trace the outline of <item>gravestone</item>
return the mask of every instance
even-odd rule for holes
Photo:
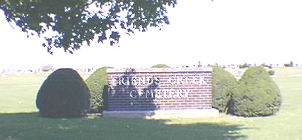
[[[177,117],[186,118],[210,116],[218,116],[218,111],[212,108],[212,68],[183,68],[179,69],[167,68],[154,68],[152,69],[107,69],[108,83],[107,93],[105,91],[105,111],[102,112],[105,117],[128,117],[151,118],[173,118]]]

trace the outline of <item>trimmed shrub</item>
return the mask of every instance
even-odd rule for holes
[[[151,67],[152,68],[169,68],[171,67],[165,64],[158,64]]]
[[[213,103],[213,107],[217,109],[221,112],[226,112],[228,109],[228,104],[230,100],[234,90],[236,88],[237,82],[233,75],[222,68],[217,67],[213,67],[213,73],[212,78],[213,76],[212,87]]]
[[[67,68],[65,69],[59,69],[50,74],[39,89],[36,100],[36,105],[40,112],[41,116],[45,117],[60,118],[81,117],[85,115],[89,107],[89,97],[90,99],[89,90],[86,84],[80,76],[76,71],[72,69]]]
[[[90,101],[90,112],[100,112],[103,108],[104,104],[103,101],[103,97],[104,87],[108,84],[107,79],[107,71],[106,73],[107,67],[103,67],[105,68],[100,68],[98,69],[87,78],[86,81],[85,81],[90,91],[90,96],[91,94]]]
[[[266,116],[275,114],[280,109],[281,103],[281,98],[280,91],[278,87],[274,81],[270,78],[268,73],[263,67],[259,66],[260,67],[252,67],[247,70],[239,81],[239,87],[233,95],[231,100],[230,107],[228,113],[239,116],[249,117],[260,116]]]
[[[274,70],[270,70],[269,69],[268,74],[272,76],[273,75],[275,75],[275,71]]]

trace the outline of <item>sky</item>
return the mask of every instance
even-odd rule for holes
[[[34,37],[27,38],[26,35],[16,28],[15,29],[7,23],[2,12],[0,12],[0,67],[39,67],[45,65],[53,65],[57,67],[97,67],[110,66],[119,68],[132,67],[142,68],[149,67],[156,64],[165,64],[175,67],[186,65],[197,65],[199,61],[203,64],[233,64],[252,63],[282,64],[292,62],[302,64],[302,55],[301,51],[302,41],[302,0],[213,0],[179,0],[175,8],[169,8],[168,16],[170,20],[171,24],[165,25],[161,31],[157,29],[151,28],[146,32],[128,36],[122,36],[118,47],[112,47],[107,45],[94,43],[90,46],[84,46],[73,54],[66,54],[60,49],[55,49],[53,55],[48,54],[45,48],[41,46],[41,39]]]

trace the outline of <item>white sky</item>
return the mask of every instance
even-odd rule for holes
[[[302,41],[302,0],[214,0],[214,3],[209,0],[178,0],[178,4],[175,9],[170,9],[169,16],[171,24],[164,27],[162,31],[155,29],[151,29],[144,33],[137,33],[131,36],[123,36],[120,42],[120,47],[112,47],[101,44],[95,44],[89,47],[84,47],[72,55],[63,53],[63,50],[55,50],[54,55],[49,55],[41,45],[38,38],[32,37],[26,39],[26,35],[17,29],[14,30],[5,20],[2,12],[0,12],[0,67],[6,67],[29,66],[29,67],[46,65],[49,64],[61,67],[97,66],[132,67],[149,67],[155,64],[162,63],[172,66],[195,65],[200,61],[204,64],[213,63],[225,64],[254,63],[278,63],[282,64],[291,61],[302,64],[302,55],[301,51]]]

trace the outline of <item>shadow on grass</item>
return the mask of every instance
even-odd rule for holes
[[[246,139],[247,137],[240,134],[240,130],[245,129],[243,126],[220,123],[205,123],[183,124],[167,124],[169,121],[161,120],[128,119],[122,118],[97,118],[91,119],[87,118],[71,119],[52,119],[40,117],[38,113],[22,113],[18,114],[0,114],[0,140],[78,140],[229,140]]]

